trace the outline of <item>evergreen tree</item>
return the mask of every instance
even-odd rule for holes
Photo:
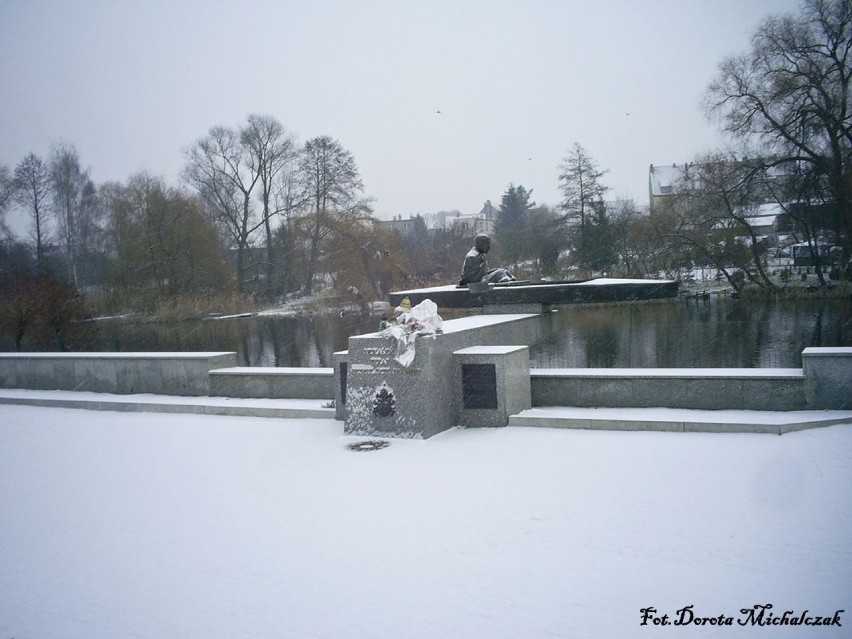
[[[601,260],[608,261],[598,254],[612,251],[603,243],[608,241],[606,229],[607,218],[603,197],[608,188],[599,181],[607,171],[601,170],[593,159],[579,143],[575,143],[560,165],[559,185],[563,195],[562,207],[564,214],[563,220],[568,227],[572,248],[572,262],[581,268],[592,271],[597,270]]]
[[[528,257],[530,250],[534,243],[534,238],[530,235],[529,214],[536,204],[531,201],[532,191],[520,185],[516,186],[510,183],[507,189],[502,196],[500,208],[496,219],[494,228],[496,237],[500,245],[503,257],[507,261],[516,264],[523,258]]]
[[[563,194],[562,207],[566,221],[570,224],[584,227],[593,211],[593,207],[601,203],[608,188],[599,181],[609,171],[600,169],[586,149],[576,142],[571,149],[565,156],[560,166],[559,187]]]

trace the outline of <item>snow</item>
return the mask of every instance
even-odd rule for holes
[[[677,182],[683,178],[683,166],[672,165],[670,166],[666,165],[660,166],[652,165],[650,171],[651,190],[653,195],[657,196],[664,194],[663,187],[669,187],[665,193],[671,193]]]
[[[248,376],[267,375],[275,375],[289,376],[293,375],[306,376],[326,376],[333,375],[334,371],[333,367],[252,367],[244,366],[242,367],[235,367],[219,368],[211,370],[212,374],[244,375]]]
[[[233,352],[191,352],[187,351],[179,352],[98,352],[91,351],[83,352],[63,352],[57,351],[53,352],[0,353],[0,358],[15,359],[136,359],[144,358],[153,359],[196,359],[202,357],[207,358],[233,354]]]
[[[524,346],[512,345],[505,346],[503,345],[494,345],[490,346],[476,346],[464,348],[454,352],[455,355],[506,355],[520,350],[527,347]]]
[[[502,323],[527,319],[537,317],[537,314],[497,314],[493,315],[474,315],[443,321],[443,333],[447,334],[491,326]],[[356,339],[363,338],[368,339],[380,336],[380,332],[373,333],[354,336],[350,339]]]
[[[649,284],[656,283],[660,284],[673,282],[673,280],[638,279],[612,278],[598,278],[579,283],[577,284],[586,286],[591,285],[597,286],[606,285],[629,284]]]
[[[364,439],[344,436],[340,422],[136,413],[126,414],[3,405],[0,409],[0,638],[210,637],[483,638],[552,637],[847,637],[852,618],[852,424],[781,435],[592,432],[528,428],[456,429],[425,441],[394,440],[383,450],[353,453],[345,445]],[[777,611],[831,615],[840,609],[844,628],[762,627],[642,627],[640,609],[651,606],[670,615],[690,604],[699,615],[740,615],[740,609],[768,603]]]
[[[431,287],[412,289],[405,290],[403,291],[393,292],[393,294],[400,295],[407,295],[424,293],[452,291],[456,291],[460,290],[459,287],[453,284],[445,285]]]
[[[803,378],[802,368],[646,368],[533,368],[530,373],[537,377],[589,377],[652,378],[746,378],[750,379],[783,378]]]
[[[648,408],[628,408],[564,407],[548,406],[531,408],[518,413],[523,417],[546,417],[557,418],[566,417],[576,419],[585,417],[600,420],[652,422],[705,422],[710,420],[714,423],[735,424],[793,424],[833,420],[837,422],[852,422],[852,411],[829,410],[768,411],[741,409],[703,410],[660,407]]]
[[[242,313],[223,315],[213,315],[202,318],[206,321],[226,320],[247,318],[252,317],[256,314],[252,312],[246,312]]]
[[[522,320],[538,316],[535,314],[510,314],[483,315],[473,315],[445,321],[443,325],[443,333],[450,333],[492,326],[502,323]]]
[[[808,347],[803,350],[803,355],[814,356],[836,356],[841,355],[848,356],[852,356],[852,347]]]
[[[0,388],[0,401],[21,399],[27,402],[37,402],[42,400],[72,402],[76,403],[89,402],[96,404],[159,405],[172,405],[233,408],[282,408],[312,410],[321,408],[330,400],[326,399],[282,399],[203,396],[169,395],[143,393],[125,394],[117,394],[83,391],[12,389]],[[0,412],[6,407],[0,406]]]

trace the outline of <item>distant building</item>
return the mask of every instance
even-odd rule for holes
[[[463,214],[457,211],[453,213],[442,213],[435,215],[428,214],[423,216],[424,222],[431,220],[434,225],[437,218],[437,224],[444,228],[460,230],[473,237],[478,233],[492,234],[498,209],[493,206],[490,200],[487,200],[479,212],[474,214]],[[377,224],[383,228],[396,231],[403,235],[407,235],[413,231],[417,215],[410,215],[407,219],[400,215],[395,215],[391,220],[378,220]]]
[[[457,213],[455,217],[448,218],[447,223],[452,228],[461,230],[466,232],[472,237],[481,233],[490,235],[493,233],[494,223],[497,214],[497,210],[488,199],[483,206],[479,213],[474,214],[464,215]]]
[[[747,207],[743,207],[739,214],[758,237],[768,238],[776,242],[781,241],[789,228],[789,217],[784,211],[785,205],[778,202],[773,196],[770,188],[765,192],[757,192],[753,202]],[[690,172],[696,173],[702,166],[694,163],[656,166],[652,164],[649,170],[649,207],[651,216],[663,209],[668,201],[672,201],[681,193],[682,185],[690,176]],[[769,179],[780,181],[786,178],[785,172],[777,169],[769,172]]]
[[[649,204],[651,215],[662,205],[664,201],[670,199],[677,194],[678,186],[687,175],[689,164],[683,164],[679,166],[677,164],[658,166],[651,164],[649,171]]]
[[[701,169],[702,165],[694,163],[685,163],[659,166],[651,164],[649,170],[649,204],[651,216],[668,200],[670,200],[679,195],[684,181]],[[755,191],[754,205],[773,204],[777,204],[776,194],[782,191],[782,184],[790,176],[782,168],[776,167],[766,170],[765,175],[773,185],[771,188],[767,187],[763,192]],[[748,167],[748,160],[731,160],[736,167]]]
[[[407,235],[413,231],[415,222],[415,216],[413,215],[406,219],[402,215],[398,215],[389,220],[379,220],[378,223],[381,227],[398,232],[402,235]]]
[[[634,199],[630,198],[620,198],[622,199],[608,200],[604,200],[604,209],[608,212],[633,211],[638,214],[644,216],[648,215],[648,205],[637,205]]]

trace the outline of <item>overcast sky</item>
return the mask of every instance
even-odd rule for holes
[[[558,204],[558,164],[573,142],[579,142],[608,173],[603,180],[614,195],[647,203],[648,165],[679,163],[721,144],[716,126],[705,119],[698,102],[723,58],[746,51],[754,28],[768,15],[797,9],[799,0],[432,0],[424,2],[354,0],[188,1],[0,0],[0,163],[13,167],[30,151],[46,157],[55,142],[73,143],[96,183],[125,180],[142,168],[177,185],[186,148],[215,125],[240,126],[251,112],[274,116],[301,141],[327,133],[353,153],[379,218],[456,209],[473,214],[488,199],[498,203],[509,182],[530,188],[537,203]]]

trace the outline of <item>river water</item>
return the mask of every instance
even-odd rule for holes
[[[852,346],[852,302],[847,299],[812,299],[772,302],[713,298],[709,300],[673,300],[657,303],[560,306],[552,337],[531,347],[531,366],[547,368],[574,367],[608,368],[613,367],[654,368],[707,367],[801,367],[801,351],[808,346]],[[348,336],[377,331],[378,317],[354,314],[341,317],[334,313],[299,317],[246,317],[242,318],[160,324],[115,320],[97,322],[101,350],[144,351],[236,351],[241,366],[330,367],[333,352],[347,349]]]

